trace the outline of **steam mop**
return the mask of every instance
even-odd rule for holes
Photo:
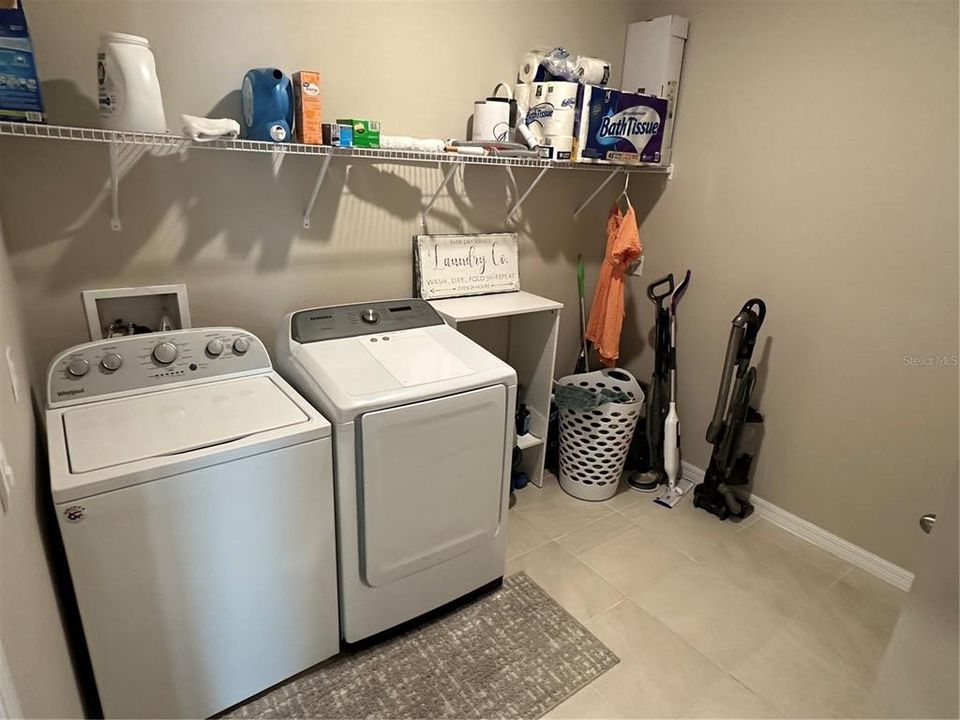
[[[666,479],[663,458],[663,434],[665,420],[668,412],[667,389],[669,378],[669,325],[670,321],[669,310],[664,304],[670,297],[676,288],[673,275],[669,274],[650,284],[647,288],[647,296],[655,307],[654,350],[654,369],[646,399],[645,440],[649,455],[649,470],[631,472],[626,475],[626,483],[633,490],[650,493],[655,492]]]
[[[670,390],[669,409],[664,424],[663,450],[664,468],[667,482],[663,489],[653,501],[658,504],[672,509],[693,486],[692,481],[680,478],[679,427],[679,418],[676,405],[677,384],[676,377],[676,321],[677,305],[691,278],[691,273],[688,269],[683,279],[670,294],[670,343],[669,362]]]

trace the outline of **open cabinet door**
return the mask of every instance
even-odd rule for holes
[[[960,669],[958,665],[958,582],[958,500],[958,474],[955,473],[935,509],[930,509],[936,520],[932,523],[926,515],[922,524],[930,536],[924,538],[923,552],[914,581],[886,651],[865,717],[908,718],[957,718],[960,714],[958,703]]]

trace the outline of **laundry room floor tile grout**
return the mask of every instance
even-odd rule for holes
[[[646,499],[640,497],[624,505],[622,500],[615,504],[605,503],[612,512],[590,520],[555,537],[547,539],[512,558],[511,564],[540,550],[551,543],[558,545],[545,558],[565,557],[568,568],[579,567],[618,592],[622,596],[608,606],[589,614],[585,622],[590,626],[624,612],[641,613],[679,642],[716,670],[716,677],[701,687],[689,687],[680,711],[675,709],[663,716],[683,717],[685,713],[699,714],[730,697],[741,703],[747,713],[762,707],[770,717],[782,712],[786,716],[804,714],[796,708],[832,708],[831,713],[850,716],[859,708],[861,687],[853,682],[850,667],[845,665],[842,658],[827,647],[820,649],[815,637],[803,639],[802,656],[808,664],[797,666],[819,680],[823,673],[833,677],[832,684],[810,703],[805,705],[793,696],[780,700],[763,671],[763,664],[790,662],[782,650],[796,632],[793,627],[809,626],[812,621],[809,614],[825,603],[836,603],[860,593],[875,604],[883,602],[881,587],[873,588],[862,578],[859,583],[848,582],[857,570],[832,557],[822,557],[816,547],[792,543],[792,538],[779,538],[780,528],[756,525],[760,520],[728,530],[726,525],[700,525],[700,513],[684,518],[682,528],[705,528],[703,546],[690,553],[674,548],[683,558],[682,562],[651,581],[644,589],[655,588],[685,568],[700,568],[731,583],[719,568],[714,572],[710,563],[718,561],[749,563],[745,567],[752,568],[754,554],[763,561],[759,567],[761,572],[778,558],[789,559],[785,577],[796,583],[807,577],[817,579],[816,584],[807,588],[786,606],[777,607],[766,590],[755,597],[756,601],[780,613],[784,624],[726,668],[720,666],[660,617],[643,606],[605,569],[590,561],[598,555],[604,557],[603,548],[614,549],[628,532],[657,533],[643,520],[647,517],[637,505]],[[626,674],[614,672],[609,679],[589,684],[579,705],[571,702],[570,711],[585,707],[583,703],[603,701],[606,714],[639,716],[644,713],[640,707],[632,709],[624,704],[632,691],[620,686],[615,678]],[[576,548],[565,547],[561,540],[592,527],[611,535],[579,554]],[[558,496],[512,511],[522,518],[527,510],[555,500]],[[619,573],[630,568],[622,559],[613,569]],[[721,522],[703,513],[703,523]],[[694,510],[678,506],[684,514]],[[669,527],[658,519],[658,528]],[[736,612],[732,608],[731,619],[736,622]],[[671,547],[668,536],[661,541]],[[629,541],[636,541],[640,534],[636,533]],[[556,717],[563,717],[562,705]]]

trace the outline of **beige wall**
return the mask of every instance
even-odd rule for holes
[[[96,125],[94,59],[100,30],[115,29],[147,35],[157,56],[169,125],[177,130],[179,113],[235,112],[237,87],[246,68],[270,64],[323,71],[328,115],[380,118],[387,133],[462,137],[473,100],[486,94],[495,80],[512,78],[520,52],[531,45],[559,43],[620,62],[626,22],[666,12],[684,12],[693,19],[677,134],[677,178],[667,186],[654,176],[631,182],[633,201],[643,215],[649,277],[629,283],[633,306],[623,342],[626,365],[647,376],[652,308],[641,292],[650,276],[692,267],[695,281],[682,305],[681,406],[687,460],[705,466],[708,449],[701,438],[714,397],[729,321],[745,298],[758,293],[770,302],[764,407],[770,421],[756,485],[760,495],[900,564],[911,566],[912,530],[929,486],[957,455],[956,368],[914,369],[903,364],[903,355],[957,353],[956,18],[952,3],[797,2],[433,2],[429,3],[213,2],[78,2],[34,0],[28,10],[52,122]],[[38,378],[54,352],[86,339],[78,292],[83,288],[186,281],[196,324],[238,324],[271,339],[279,316],[297,307],[410,294],[410,237],[419,231],[418,208],[440,180],[438,168],[335,161],[307,231],[299,218],[319,164],[313,159],[288,157],[275,173],[269,157],[207,152],[139,160],[121,184],[123,233],[109,232],[103,192],[108,160],[101,146],[6,139],[0,145],[0,200]],[[574,262],[584,252],[593,278],[603,249],[603,222],[612,187],[574,225],[569,211],[602,179],[597,173],[551,173],[524,208],[520,225],[522,286],[567,304],[561,327],[558,375],[572,368],[577,330]],[[501,230],[510,199],[502,169],[469,167],[437,205],[430,231]],[[518,171],[521,190],[535,173]]]
[[[27,717],[78,717],[83,713],[55,594],[50,565],[45,548],[45,521],[49,511],[39,486],[44,480],[37,472],[35,426],[28,381],[29,359],[12,275],[0,233],[0,439],[14,473],[15,483],[8,512],[0,514],[0,663],[5,658],[19,709]],[[15,398],[6,356],[8,350],[18,371],[19,402]],[[3,688],[4,668],[0,668],[0,692]]]
[[[918,520],[932,502],[932,488],[948,479],[958,455],[958,366],[913,367],[904,356],[956,356],[958,351],[957,4],[952,2],[718,2],[646,2],[650,16],[674,12],[691,18],[679,109],[675,179],[643,224],[650,277],[692,268],[694,278],[680,308],[679,395],[685,459],[705,468],[710,452],[703,436],[712,409],[731,320],[743,302],[756,294],[767,301],[766,346],[757,345],[765,384],[761,404],[768,423],[754,488],[759,496],[907,568],[912,567]],[[633,321],[649,329],[653,305],[635,294]],[[649,374],[649,352],[628,365]]]

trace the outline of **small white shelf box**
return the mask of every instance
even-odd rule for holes
[[[523,291],[429,301],[449,325],[463,332],[511,365],[517,372],[519,385],[518,404],[524,403],[530,413],[530,431],[516,439],[523,453],[522,469],[536,486],[542,486],[542,480],[560,313],[563,307],[561,303]]]

